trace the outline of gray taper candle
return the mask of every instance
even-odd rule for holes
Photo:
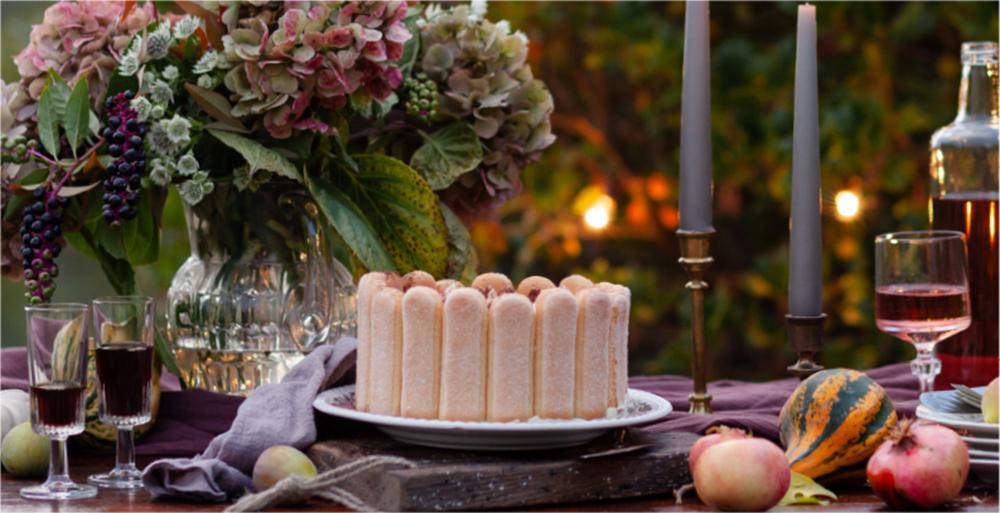
[[[681,230],[696,231],[708,231],[712,229],[712,164],[711,129],[709,16],[709,3],[705,1],[687,1],[686,8],[681,117],[680,176],[679,205]]]
[[[790,232],[789,309],[792,316],[819,316],[822,312],[822,258],[821,199],[816,46],[816,27],[815,6],[806,4],[798,7],[798,20],[794,107],[792,198]]]

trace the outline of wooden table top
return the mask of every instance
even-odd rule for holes
[[[101,490],[96,498],[67,501],[38,501],[22,499],[19,494],[21,487],[40,483],[42,479],[19,479],[4,471],[0,479],[0,500],[4,511],[47,512],[106,511],[139,512],[222,511],[228,504],[199,503],[180,501],[154,500],[146,490],[130,491]],[[673,497],[661,496],[639,499],[571,504],[525,509],[527,511],[709,511],[692,493],[685,497],[682,505],[676,505]],[[778,508],[771,511],[793,511],[801,513],[805,511],[887,511],[883,502],[865,487],[845,488],[831,487],[841,499],[825,507],[811,507],[793,506]],[[88,475],[108,471],[115,465],[113,456],[85,456],[71,453],[69,461],[72,479],[83,484]],[[947,511],[994,512],[998,511],[998,497],[996,492],[965,493],[942,509]],[[315,500],[292,509],[297,512],[318,511],[351,511],[332,503]],[[140,456],[137,462],[141,468],[154,459]]]

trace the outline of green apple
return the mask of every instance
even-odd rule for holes
[[[292,474],[297,474],[309,479],[317,476],[318,472],[312,461],[300,451],[292,447],[280,445],[265,450],[259,457],[255,464],[252,475],[254,486],[257,492],[266,490]]]
[[[50,451],[50,441],[48,437],[42,436],[33,432],[30,422],[24,422],[15,427],[4,437],[0,451],[2,455],[2,464],[11,474],[21,477],[29,477],[44,476],[48,468]]]
[[[1000,378],[996,378],[991,381],[983,395],[982,402],[982,410],[985,423],[996,424],[1000,421],[998,417],[998,408],[1000,408]]]

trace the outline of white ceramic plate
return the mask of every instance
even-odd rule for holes
[[[988,424],[982,421],[982,414],[957,414],[945,413],[933,410],[923,405],[917,407],[916,414],[919,419],[944,425],[956,431],[961,435],[979,438],[986,438],[997,439],[1000,435],[1000,424]]]
[[[353,406],[355,388],[353,384],[330,389],[318,395],[313,404],[316,410],[334,416],[370,423],[397,440],[417,445],[451,449],[509,451],[565,448],[584,444],[615,428],[647,424],[659,420],[671,413],[673,407],[667,400],[650,393],[629,389],[626,412],[616,418],[585,420],[544,420],[536,422],[467,422],[405,418],[356,411]]]

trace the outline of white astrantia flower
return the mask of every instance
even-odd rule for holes
[[[169,119],[164,119],[159,122],[166,130],[167,135],[171,142],[178,144],[185,144],[190,142],[190,133],[191,123],[185,118],[175,114],[173,118]]]
[[[514,33],[514,37],[515,36],[521,39],[526,45],[529,43],[529,39],[527,35],[523,32],[519,30]]]
[[[157,80],[151,83],[149,93],[150,97],[153,102],[168,105],[173,102],[173,91],[169,84],[161,80]]]
[[[146,141],[146,145],[153,153],[164,156],[170,156],[177,152],[179,148],[177,144],[170,140],[166,127],[163,126],[163,120],[158,123],[152,124],[147,132]],[[174,165],[171,160],[170,165]]]
[[[469,21],[478,21],[484,19],[488,9],[488,4],[486,0],[472,0],[470,4],[468,18]]]
[[[204,88],[209,89],[214,89],[214,81],[210,75],[200,75],[197,81],[197,85]]]
[[[158,25],[154,31],[147,36],[146,41],[146,61],[161,59],[167,55],[174,39],[170,29],[170,21],[164,20]]]
[[[150,115],[155,119],[159,119],[163,117],[165,113],[165,106],[161,104],[155,104],[150,111]]]
[[[194,205],[200,202],[203,198],[205,194],[204,188],[204,184],[193,180],[189,180],[182,183],[178,186],[178,191],[182,200],[189,205]]]
[[[145,122],[149,117],[152,108],[152,104],[145,96],[140,96],[133,99],[129,104],[132,109],[136,111],[137,115],[137,120],[140,122]]]
[[[177,67],[172,65],[169,65],[163,70],[162,75],[166,80],[173,80],[179,77],[179,71]]]
[[[141,63],[139,59],[140,38],[135,38],[135,39],[128,49],[124,52],[118,66],[118,72],[124,76],[131,76],[137,73],[140,67]]]
[[[174,164],[169,160],[164,161],[163,159],[155,158],[150,163],[150,179],[159,186],[164,186],[170,183],[174,169]]]
[[[194,74],[204,74],[216,69],[221,53],[214,51],[206,52],[195,64],[192,69]]]
[[[189,152],[178,159],[177,164],[177,170],[179,174],[187,176],[193,175],[199,171],[199,163],[193,155]]]
[[[510,34],[511,26],[509,20],[501,20],[494,25],[500,34],[505,36]]]
[[[173,35],[178,39],[184,39],[190,37],[200,26],[200,20],[189,15],[187,15],[176,23],[173,28]]]

